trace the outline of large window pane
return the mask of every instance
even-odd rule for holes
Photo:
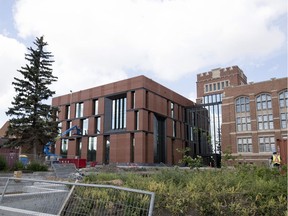
[[[125,98],[121,98],[115,99],[112,101],[112,129],[121,129],[126,128],[126,96]]]
[[[82,103],[76,103],[76,110],[75,117],[78,118],[84,117],[83,116],[83,112],[84,104]]]
[[[98,106],[99,108],[98,100],[94,100],[94,115],[98,115],[99,113],[99,111],[98,108],[99,110]]]
[[[97,137],[89,137],[88,149],[87,154],[87,161],[96,161],[97,144]]]
[[[275,138],[273,137],[260,137],[259,140],[259,148],[260,152],[270,152],[275,151]]]
[[[238,146],[237,145],[238,152],[251,152],[253,151],[252,146],[252,138],[250,137],[245,137],[241,138],[238,138],[237,140],[237,144]]]

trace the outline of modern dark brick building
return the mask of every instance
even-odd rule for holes
[[[80,127],[82,132],[81,136],[70,133],[56,142],[55,153],[64,157],[71,158],[78,157],[87,159],[89,161],[96,161],[99,163],[124,163],[157,164],[161,163],[168,164],[177,164],[183,155],[176,149],[183,149],[186,147],[191,147],[191,155],[208,155],[211,149],[207,142],[208,136],[209,124],[207,110],[196,104],[184,97],[144,76],[139,76],[133,78],[53,98],[52,105],[59,108],[58,121],[62,132],[76,125]]]
[[[222,98],[222,150],[231,150],[233,155],[237,157],[238,162],[259,163],[263,163],[267,164],[268,160],[276,149],[277,140],[287,140],[288,101],[288,94],[287,90],[288,78],[274,79],[257,83],[250,83],[246,85],[236,86],[232,86],[225,88],[224,94]]]

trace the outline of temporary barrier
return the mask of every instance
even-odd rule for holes
[[[64,179],[72,179],[70,180],[82,179],[83,175],[81,174],[79,170],[77,170],[74,163],[53,163],[52,166],[53,169],[57,178]]]
[[[152,216],[155,198],[155,194],[151,192],[127,188],[109,185],[84,184],[78,183],[40,180],[32,179],[21,179],[21,182],[15,182],[15,178],[8,178],[3,190],[0,202],[0,215],[80,215],[84,216],[93,215],[99,216],[112,215],[124,216],[129,215],[145,216],[147,215]]]
[[[287,139],[277,139],[277,144],[278,152],[280,152],[281,162],[281,164],[285,164],[287,165],[288,152],[287,149]]]
[[[0,156],[3,157],[6,161],[8,168],[12,168],[14,165],[19,159],[19,150],[17,149],[4,148],[0,148]]]
[[[85,168],[87,163],[87,160],[85,159],[74,159],[64,158],[60,158],[59,161],[59,163],[71,163],[75,164],[75,165],[77,169],[81,168]]]

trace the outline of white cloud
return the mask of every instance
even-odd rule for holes
[[[16,24],[21,37],[45,35],[55,55],[57,73],[69,81],[75,86],[83,87],[88,77],[88,86],[107,81],[127,77],[127,70],[150,71],[162,79],[175,80],[188,73],[192,73],[204,66],[228,62],[238,59],[248,59],[267,55],[283,46],[285,35],[277,27],[272,25],[274,20],[286,12],[286,2],[282,0],[269,1],[265,0],[237,0],[233,1],[227,0],[213,1],[209,0],[197,1],[180,0],[176,1],[171,0],[156,1],[150,0],[110,0],[102,1],[88,0],[84,1],[70,0],[45,0],[41,1],[33,0],[20,0],[17,4],[15,16]],[[77,78],[81,83],[72,80]],[[62,86],[65,79],[61,78]]]
[[[212,0],[193,1],[189,0],[89,0],[82,1],[77,0],[17,0],[14,9],[15,26],[20,38],[29,39],[44,35],[49,45],[47,49],[55,55],[54,74],[60,78],[54,86],[58,94],[64,94],[69,92],[91,87],[129,77],[131,71],[147,74],[151,77],[169,81],[179,80],[185,75],[195,76],[200,69],[216,65],[228,65],[232,62],[242,62],[265,57],[281,49],[285,49],[286,32],[282,30],[275,24],[279,18],[287,13],[287,2],[283,0],[220,0],[216,1]],[[21,49],[8,48],[17,51],[18,57],[13,59],[3,56],[2,62],[11,61],[20,62],[24,52],[21,44]],[[10,81],[0,88],[0,93],[10,85]],[[6,43],[4,37],[0,37],[0,43]]]
[[[0,128],[4,123],[5,113],[10,105],[10,103],[13,99],[14,93],[14,89],[12,85],[14,78],[19,76],[17,71],[23,65],[24,59],[24,54],[26,51],[26,47],[14,39],[6,37],[0,34],[0,73],[1,77],[0,92]]]

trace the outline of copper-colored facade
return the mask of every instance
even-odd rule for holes
[[[192,101],[180,95],[144,76],[139,76],[132,78],[112,83],[105,85],[76,92],[53,98],[52,105],[59,108],[58,120],[61,126],[62,132],[76,125],[80,127],[82,131],[82,135],[78,136],[71,134],[64,136],[56,142],[55,151],[56,154],[69,158],[77,157],[100,163],[127,163],[150,164],[160,163],[169,164],[177,164],[183,155],[176,149],[182,149],[190,145],[189,134],[187,134],[187,128],[193,126],[186,123],[186,113],[187,109],[192,109],[195,105]],[[203,142],[200,154],[209,150]],[[200,148],[196,147],[193,151],[197,152]]]

